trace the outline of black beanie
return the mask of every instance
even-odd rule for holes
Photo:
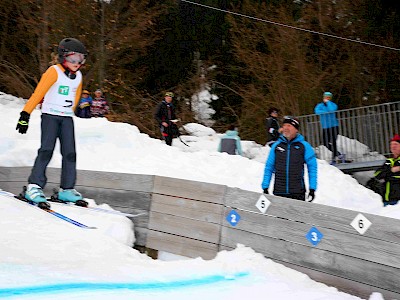
[[[286,124],[291,124],[293,126],[298,130],[300,126],[299,120],[296,118],[289,116],[288,116],[284,117],[284,119],[283,124],[288,123]]]

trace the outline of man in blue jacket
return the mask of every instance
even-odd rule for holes
[[[336,112],[338,108],[337,104],[332,101],[332,93],[328,92],[324,92],[323,97],[323,102],[316,105],[315,109],[315,114],[319,114],[322,128],[323,138],[323,143],[332,153],[332,159],[331,164],[335,164],[335,158],[337,157],[342,161],[343,157],[337,149],[337,144],[336,142],[339,130],[339,123],[336,117]]]
[[[306,199],[310,202],[315,199],[315,191],[317,187],[317,162],[313,148],[311,146],[298,131],[300,126],[299,121],[293,117],[285,117],[283,121],[282,133],[278,139],[272,146],[265,166],[264,175],[262,186],[264,193],[268,194],[268,190],[272,178],[272,174],[275,174],[275,180],[273,192],[274,195],[300,200],[305,200],[306,189],[304,179],[304,164],[307,165],[309,184],[309,192]]]

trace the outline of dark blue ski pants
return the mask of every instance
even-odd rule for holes
[[[57,138],[59,139],[62,158],[62,165],[60,187],[64,189],[69,189],[74,188],[76,180],[76,155],[75,144],[74,125],[72,117],[58,116],[47,114],[42,114],[41,119],[41,145],[29,178],[28,182],[32,184],[36,184],[43,188],[44,188],[47,182],[46,169],[52,157],[54,150]]]

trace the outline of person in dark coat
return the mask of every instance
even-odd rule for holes
[[[374,174],[374,178],[367,183],[367,185],[371,186],[373,181],[377,181],[381,183],[380,185],[382,188],[380,191],[382,196],[383,204],[384,206],[397,204],[400,199],[400,135],[396,134],[391,140],[390,145],[390,150],[392,154],[392,158],[388,158],[382,166],[378,168]]]
[[[159,124],[162,136],[165,141],[167,145],[171,146],[173,138],[178,135],[178,129],[176,124],[177,120],[176,118],[174,105],[172,103],[174,95],[172,92],[166,92],[165,95],[164,100],[157,105],[154,116],[158,123]]]
[[[270,146],[275,142],[277,141],[280,134],[279,129],[280,131],[280,124],[279,126],[278,115],[279,111],[276,107],[271,107],[268,112],[269,112],[269,116],[266,120],[266,126],[267,140],[266,145]]]
[[[306,189],[304,179],[304,163],[307,167],[309,180],[309,192],[307,198],[309,202],[313,201],[315,196],[315,191],[317,188],[317,162],[314,150],[311,146],[298,131],[300,125],[298,120],[293,117],[285,117],[283,122],[282,133],[279,137],[277,142],[272,145],[265,167],[263,180],[261,185],[264,193],[268,194],[268,191],[273,174],[275,174],[275,180],[273,194],[278,196],[300,200],[305,200]]]

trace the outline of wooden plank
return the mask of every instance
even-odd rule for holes
[[[151,193],[153,190],[154,175],[151,175],[118,173],[82,170],[77,170],[77,185],[102,188],[139,191]],[[0,182],[12,182],[14,181],[23,182],[26,186],[32,167],[0,167]],[[58,187],[61,172],[59,168],[54,168],[48,167],[46,170],[46,175],[48,179],[48,184],[54,184]]]
[[[16,181],[27,182],[29,176],[31,171],[32,167],[0,167],[0,182]]]
[[[377,287],[373,287],[353,280],[347,279],[307,268],[297,265],[281,261],[278,259],[273,259],[274,262],[278,263],[307,275],[314,280],[336,288],[341,291],[346,293],[360,297],[365,299],[369,299],[372,293],[377,292],[382,294],[385,299],[396,299],[400,298],[400,294],[391,292]],[[235,249],[231,247],[221,246],[219,251],[226,250],[232,250]]]
[[[151,203],[150,194],[131,191],[123,191],[122,190],[123,194],[128,193],[133,193],[136,195],[140,195],[144,196],[140,199],[129,199],[126,201],[117,197],[121,196],[120,191],[116,190],[109,190],[111,197],[98,198],[92,194],[86,193],[87,189],[93,190],[93,188],[77,187],[77,188],[83,195],[83,196],[94,200],[98,205],[106,203],[112,207],[112,208],[125,213],[134,214],[147,213],[144,215],[133,218],[129,218],[133,221],[135,227],[141,227],[148,228],[149,214],[149,208]],[[19,194],[22,190],[22,186],[27,183],[9,182],[0,182],[0,188],[4,190],[15,194]],[[44,190],[45,194],[48,196],[52,195],[52,190],[54,187],[49,184]],[[120,196],[112,197],[113,192]]]
[[[90,187],[97,187],[113,189],[126,190],[137,191],[151,193],[153,190],[154,175],[130,174],[122,173],[102,172],[94,171],[78,170],[77,179],[77,184],[80,185]]]
[[[77,185],[76,188],[83,196],[87,198],[94,199],[97,204],[107,203],[111,206],[116,206],[130,208],[142,209],[148,211],[150,210],[151,202],[151,193],[128,190],[97,188],[90,187]]]
[[[147,236],[148,230],[147,228],[137,227],[135,225],[134,229],[135,235],[135,240],[134,245],[137,246],[146,246]]]
[[[218,224],[220,224],[223,211],[223,206],[217,204],[206,202],[199,201],[183,198],[179,198],[171,196],[167,196],[158,194],[153,194],[152,199],[151,207],[151,211],[156,212],[177,216],[183,217],[195,220]]]
[[[381,240],[379,241],[360,235],[354,230],[354,234],[346,233],[328,228],[318,227],[318,229],[324,236],[317,248],[340,254],[367,260],[389,266],[398,267],[400,273],[400,244],[393,243]],[[263,236],[279,239],[303,245],[312,248],[312,244],[307,240],[305,236],[312,226],[308,224],[280,218],[238,210],[238,212],[241,217],[235,228],[244,232],[249,232]],[[227,207],[225,215],[231,210]],[[225,222],[228,227],[228,222]]]
[[[323,250],[315,247],[311,247],[274,238],[262,236],[260,235],[227,227],[222,227],[221,238],[221,245],[233,248],[239,243],[247,246],[271,259],[275,259],[305,267],[314,270],[327,273],[332,275],[351,280],[355,280],[364,284],[384,289],[394,293],[400,293],[400,287],[398,283],[399,268],[395,268],[364,260]]]
[[[195,258],[200,257],[204,259],[212,259],[216,257],[218,246],[215,244],[191,239],[166,233],[149,230],[147,236],[146,248],[155,249],[159,251],[163,251],[179,255],[191,258]]]
[[[0,189],[13,193],[17,195],[21,192],[22,192],[22,187],[28,183],[25,182],[0,182]]]
[[[223,199],[225,192],[226,186],[222,185],[180,179],[157,176],[155,176],[154,181],[154,188],[153,192],[158,194],[169,195],[184,198],[193,199],[219,204],[223,204]]]
[[[288,263],[282,262],[282,264],[288,267],[308,275],[312,279],[316,281],[321,282],[327,285],[336,287],[339,290],[347,293],[353,295],[367,299],[369,299],[372,293],[377,292],[382,294],[385,299],[400,299],[400,294],[385,290],[378,287],[374,287],[356,281],[343,278],[324,273]]]
[[[324,205],[295,200],[271,195],[264,195],[271,203],[266,213],[267,215],[279,217],[301,222],[319,227],[331,228],[340,231],[351,233],[358,233],[350,224],[353,220],[360,212]],[[381,240],[389,241],[400,244],[400,220],[361,212],[366,218],[372,222],[371,226],[364,235],[365,236]],[[225,204],[230,207],[261,213],[255,205],[262,194],[228,187],[225,198]]]
[[[156,231],[164,232],[176,235],[207,242],[212,243],[219,243],[220,228],[219,224],[215,224],[169,215],[156,212],[150,212],[149,229]]]

